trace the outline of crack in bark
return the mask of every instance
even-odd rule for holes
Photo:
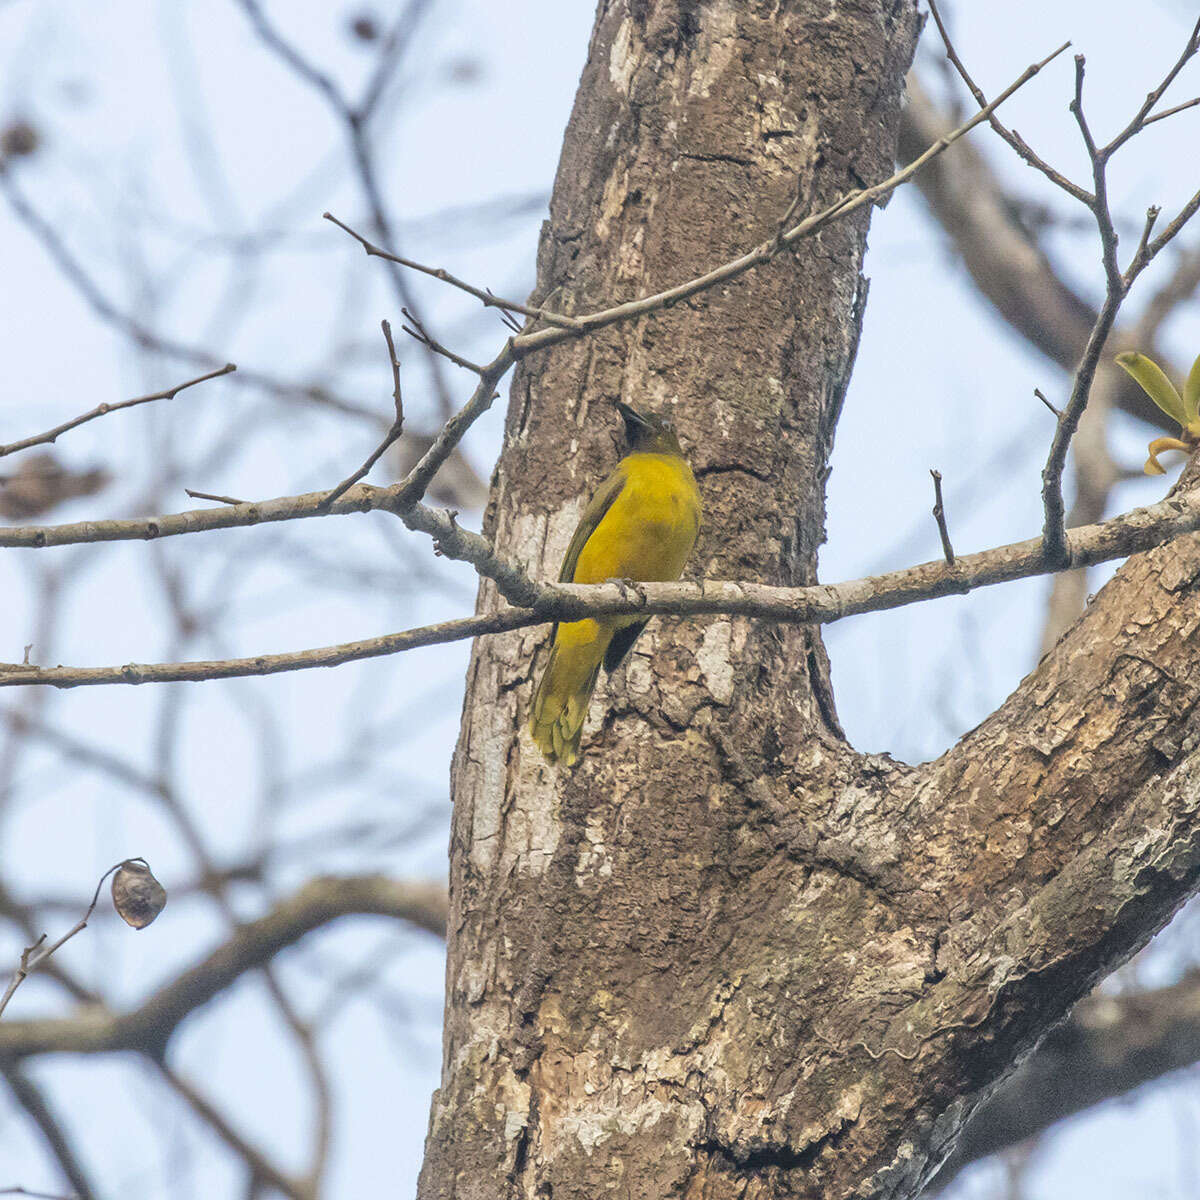
[[[820,1155],[827,1150],[836,1150],[843,1140],[848,1129],[856,1123],[854,1118],[841,1117],[833,1128],[810,1143],[798,1148],[779,1142],[756,1142],[745,1146],[712,1137],[696,1145],[696,1151],[721,1160],[736,1172],[754,1176],[772,1168],[785,1172],[796,1171],[810,1171]]]
[[[754,165],[751,160],[733,155],[720,153],[679,152],[679,158],[703,162],[723,162],[746,167],[750,167]]]
[[[697,479],[701,479],[729,474],[742,474],[767,483],[773,482],[773,474],[768,470],[753,467],[739,463],[729,463],[727,464],[710,464],[697,466],[694,470],[694,474]]]

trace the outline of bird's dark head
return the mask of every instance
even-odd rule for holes
[[[673,423],[666,417],[652,412],[641,412],[618,400],[616,406],[624,422],[625,452],[660,453],[682,455],[682,450]]]

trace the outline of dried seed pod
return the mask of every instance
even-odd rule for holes
[[[112,895],[115,910],[127,924],[136,929],[141,929],[153,922],[165,905],[168,894],[143,861],[128,860],[119,867],[112,880]]]

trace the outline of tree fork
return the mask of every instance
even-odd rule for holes
[[[599,693],[578,769],[551,770],[523,731],[542,633],[520,629],[476,643],[455,760],[444,1062],[419,1190],[420,1198],[549,1197],[912,1197],[932,1174],[976,1101],[1100,976],[1139,947],[1197,885],[1200,851],[1196,619],[1200,540],[1192,534],[1128,563],[1078,624],[998,712],[937,762],[916,768],[852,752],[838,727],[818,632],[733,618],[656,620],[624,668]],[[902,83],[920,25],[910,0],[731,4],[726,0],[623,0],[601,4],[539,252],[536,300],[566,317],[661,287],[735,253],[749,230],[768,231],[796,193],[813,208],[891,172]],[[694,561],[697,574],[791,585],[812,582],[824,525],[824,474],[861,319],[867,213],[860,213],[735,284],[692,299],[668,314],[565,345],[517,368],[486,526],[498,552],[551,579],[590,490],[612,464],[613,399],[672,409],[705,495],[706,523]],[[494,611],[500,598],[485,580],[478,610]]]

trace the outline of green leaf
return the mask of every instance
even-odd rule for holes
[[[1137,352],[1126,352],[1116,356],[1115,360],[1142,388],[1160,409],[1186,429],[1190,419],[1195,419],[1195,413],[1189,418],[1187,407],[1174,386],[1159,366],[1149,357]],[[1200,377],[1196,386],[1200,389]]]
[[[1198,355],[1192,366],[1184,386],[1183,400],[1186,413],[1189,419],[1189,424],[1200,419],[1200,355]]]

